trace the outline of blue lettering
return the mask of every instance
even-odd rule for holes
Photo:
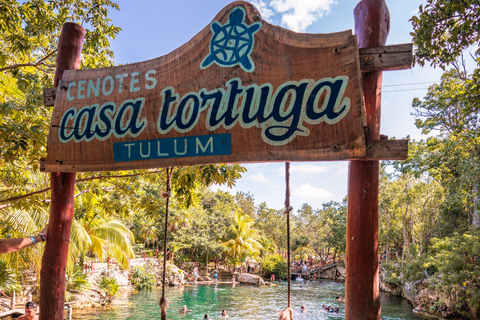
[[[97,122],[96,123],[95,132],[99,140],[104,140],[109,137],[110,137],[111,133],[113,119],[112,116],[116,108],[115,104],[113,102],[107,103],[101,106],[99,110]],[[110,115],[107,114],[109,111]]]
[[[174,93],[173,88],[169,87],[161,92],[163,102],[163,106],[161,110],[161,114],[158,120],[157,126],[160,133],[167,133],[170,129],[175,120],[169,117],[171,103],[178,99],[178,95]]]
[[[175,117],[176,126],[179,130],[177,131],[183,132],[180,130],[185,130],[191,128],[198,119],[200,106],[199,100],[196,94],[190,94],[183,97],[180,103],[176,112],[176,119]],[[186,123],[182,120],[185,119]]]
[[[77,113],[76,120],[74,126],[74,136],[76,141],[81,141],[86,136],[86,141],[90,141],[94,136],[96,131],[92,130],[92,126],[95,116],[98,105],[95,104],[90,107],[85,107],[79,110],[78,115]]]
[[[64,143],[68,142],[73,136],[75,130],[73,129],[69,134],[65,131],[68,129],[68,122],[75,119],[76,112],[76,108],[69,108],[64,114],[62,118],[60,123],[59,134],[59,140]]]
[[[146,126],[146,119],[139,120],[139,116],[143,108],[145,99],[143,98],[139,98],[134,101],[132,100],[126,100],[119,109],[116,115],[115,122],[115,136],[118,138],[123,137],[128,134],[133,137],[137,137]]]
[[[279,124],[291,119],[288,126],[282,125],[278,125],[267,127],[264,133],[266,138],[272,141],[289,141],[293,138],[295,133],[302,130],[298,128],[301,116],[301,111],[305,93],[308,83],[302,83],[299,85],[292,84],[286,85],[282,85],[277,91],[272,110],[271,117]],[[286,104],[288,100],[288,93],[290,93],[290,104],[287,110],[282,110],[282,106]]]
[[[306,105],[306,118],[313,121],[326,117],[328,119],[325,119],[327,123],[332,123],[331,121],[337,122],[344,117],[349,110],[350,106],[350,99],[346,98],[342,100],[347,84],[348,79],[345,77],[338,77],[334,79],[322,79],[323,81],[317,83],[311,92]],[[318,104],[325,91],[325,96],[321,107],[318,107]],[[332,80],[336,80],[333,83]]]

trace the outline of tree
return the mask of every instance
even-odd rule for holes
[[[475,227],[480,227],[480,205],[478,199],[478,188],[480,181],[480,136],[479,132],[480,126],[480,104],[478,100],[471,97],[473,79],[454,69],[443,74],[440,84],[431,86],[424,100],[414,99],[413,105],[415,109],[416,123],[417,127],[422,129],[424,133],[429,133],[433,130],[439,131],[439,136],[428,138],[427,147],[430,152],[425,154],[423,161],[434,176],[440,179],[448,191],[446,200],[456,206],[465,204],[463,211],[470,212],[471,222]]]
[[[233,259],[234,267],[234,271],[237,262],[246,254],[252,254],[257,252],[261,249],[262,245],[258,242],[259,236],[259,231],[253,227],[254,221],[248,216],[237,210],[234,215],[234,223],[231,227],[231,233],[229,236],[229,240],[224,243]]]
[[[414,29],[412,33],[413,39],[416,46],[415,54],[416,60],[420,65],[424,65],[426,61],[430,61],[432,65],[438,65],[444,68],[449,64],[457,61],[457,59],[467,47],[478,43],[480,39],[480,21],[478,18],[480,15],[480,1],[476,0],[464,0],[460,1],[442,0],[427,0],[427,4],[419,6],[419,15],[412,17],[411,21]]]
[[[89,244],[83,249],[92,252],[102,261],[107,257],[113,257],[121,267],[128,268],[129,264],[128,260],[134,256],[133,250],[134,234],[120,221],[106,219],[106,215],[98,204],[98,199],[90,193],[86,193],[76,201],[76,210],[81,212],[82,220],[79,221],[84,230],[79,230],[75,227],[73,228],[75,236],[82,233],[88,237],[81,237],[83,241],[77,241]],[[80,253],[84,255],[85,251]],[[79,259],[83,262],[83,258]]]

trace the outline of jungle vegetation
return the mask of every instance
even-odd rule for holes
[[[391,280],[400,283],[411,280],[428,279],[447,297],[457,296],[466,302],[458,307],[468,308],[473,318],[480,308],[480,203],[479,199],[480,163],[479,109],[480,105],[480,56],[463,57],[464,49],[479,43],[480,1],[427,0],[412,19],[416,64],[423,65],[429,63],[445,71],[439,83],[431,86],[426,96],[415,99],[412,103],[416,124],[426,135],[425,139],[410,142],[409,158],[405,161],[383,162],[380,177],[379,216],[379,243],[383,262]],[[49,175],[39,171],[38,159],[46,155],[46,145],[51,109],[43,105],[43,88],[52,87],[55,64],[56,42],[63,23],[67,21],[83,23],[87,30],[81,68],[96,68],[113,65],[114,54],[108,44],[121,31],[108,16],[109,10],[121,10],[116,3],[107,0],[23,1],[7,0],[0,2],[0,213],[0,237],[24,237],[42,229],[48,220],[50,196]],[[248,260],[263,262],[267,273],[275,265],[284,271],[283,254],[286,250],[284,209],[271,209],[264,203],[257,203],[251,193],[212,192],[208,187],[215,185],[233,186],[246,170],[239,163],[175,168],[172,179],[173,195],[168,226],[171,260],[177,263],[192,261],[204,264],[210,261],[238,267]],[[137,253],[162,249],[165,204],[159,193],[167,188],[164,169],[134,171],[77,173],[75,208],[70,249],[69,273],[75,273],[74,264],[111,257],[123,268],[129,268],[128,261]],[[338,259],[345,253],[347,198],[340,202],[331,201],[318,208],[305,204],[292,214],[292,248],[295,258],[314,256],[317,260]],[[41,244],[16,253],[0,256],[0,291],[8,295],[29,277],[39,274],[43,248]],[[463,61],[472,58],[476,67],[468,72]]]

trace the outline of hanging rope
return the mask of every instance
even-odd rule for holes
[[[291,267],[290,244],[290,213],[293,209],[290,204],[290,184],[289,180],[290,176],[290,162],[285,162],[285,180],[286,184],[285,207],[285,211],[287,227],[287,274],[288,294],[287,292],[288,298],[288,307],[279,313],[279,320],[293,320],[293,311],[291,307]]]
[[[166,315],[168,307],[169,301],[165,297],[166,272],[167,245],[168,220],[169,204],[169,200],[171,196],[171,178],[173,171],[174,167],[166,168],[167,178],[167,192],[161,192],[161,196],[166,199],[165,220],[164,236],[163,259],[163,263],[162,286],[162,296],[159,303],[161,310],[161,319],[166,320]]]

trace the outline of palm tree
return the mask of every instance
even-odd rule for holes
[[[0,236],[3,237],[13,237],[12,238],[23,237],[36,234],[48,223],[48,213],[44,208],[34,205],[26,210],[11,208],[3,209],[0,215]],[[44,244],[40,244],[29,247],[19,252],[1,255],[0,260],[6,263],[7,267],[16,269],[17,276],[21,274],[20,270],[24,270],[32,268],[35,272],[39,273],[40,271]]]
[[[259,241],[259,231],[253,228],[254,222],[249,216],[244,214],[240,211],[236,211],[234,218],[234,224],[232,224],[230,228],[232,232],[229,240],[224,243],[229,253],[229,254],[233,256],[234,268],[235,272],[236,263],[239,257],[243,255],[256,253],[263,248]]]
[[[98,205],[98,201],[94,195],[87,193],[76,201],[76,214],[82,220],[74,222],[72,230],[72,239],[78,249],[80,260],[83,261],[83,257],[88,251],[93,253],[102,261],[107,257],[113,257],[122,268],[128,268],[129,264],[128,259],[134,257],[133,247],[134,237],[133,233],[121,222],[116,220],[107,221],[105,211]]]

